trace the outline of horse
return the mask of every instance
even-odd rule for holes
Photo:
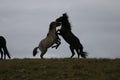
[[[83,45],[81,44],[79,39],[72,33],[71,29],[71,25],[69,21],[67,13],[64,13],[63,15],[56,19],[57,22],[61,22],[61,28],[57,30],[58,35],[61,35],[65,41],[69,44],[69,47],[72,53],[71,58],[75,55],[74,49],[77,53],[79,59],[79,55],[81,55],[81,57],[86,58],[87,54],[87,53],[83,51]]]
[[[40,41],[39,46],[35,47],[33,50],[33,55],[34,57],[37,53],[37,51],[38,47],[41,52],[41,56],[40,54],[41,59],[43,59],[44,54],[47,52],[48,48],[52,46],[53,44],[57,44],[56,48],[57,47],[61,44],[59,43],[61,43],[59,39],[58,40],[58,36],[56,32],[56,27],[60,26],[61,24],[61,23],[54,21],[52,23],[51,21],[49,28],[49,32],[48,32],[46,37]]]
[[[2,36],[0,36],[0,47],[1,59],[3,59],[3,55],[4,55],[4,59],[6,59],[6,54],[10,60],[10,58],[11,58],[9,53],[7,49],[6,43],[6,39]]]

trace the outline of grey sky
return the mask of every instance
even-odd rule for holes
[[[23,58],[28,57],[32,58],[32,52],[33,48],[37,46],[41,40],[45,37],[48,31],[49,25],[50,22],[53,21],[60,16],[65,12],[67,12],[69,16],[69,19],[71,23],[72,27],[72,31],[80,40],[84,47],[84,50],[88,52],[88,57],[93,58],[120,58],[120,35],[119,37],[120,31],[120,0],[0,0],[0,35],[4,36],[5,37],[7,41],[8,49],[13,58],[15,57],[19,58]],[[59,57],[67,57],[71,56],[71,53],[69,49],[69,45],[62,39],[62,43],[58,49],[49,49],[45,56],[46,58]],[[35,58],[39,57],[40,51],[39,53]]]

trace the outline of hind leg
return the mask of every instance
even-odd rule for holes
[[[6,53],[4,53],[4,61],[6,58]]]
[[[2,60],[3,58],[3,53],[2,49],[0,49],[1,57]]]
[[[74,49],[71,45],[70,48],[70,49],[72,53],[71,58],[75,55]]]
[[[40,56],[42,60],[44,55],[47,51],[47,49],[44,49],[41,54]]]
[[[79,60],[79,58],[80,53],[79,49],[75,49],[77,53],[78,57]]]

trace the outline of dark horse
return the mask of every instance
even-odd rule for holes
[[[63,37],[63,39],[71,46],[69,46],[72,53],[71,59],[75,54],[74,50],[76,50],[76,51],[78,55],[78,59],[80,54],[83,58],[86,58],[87,54],[87,53],[83,51],[83,46],[80,42],[78,38],[72,33],[71,28],[70,21],[69,23],[68,17],[66,13],[65,12],[62,16],[56,19],[57,22],[61,22],[62,23],[61,27],[62,28],[58,30],[57,33]]]
[[[1,59],[3,59],[3,53],[4,55],[4,59],[6,59],[6,55],[9,57],[7,58],[11,58],[6,46],[6,41],[4,37],[2,36],[0,36],[0,47]]]

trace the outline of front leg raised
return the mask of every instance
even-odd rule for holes
[[[56,31],[57,41],[54,43],[57,45],[52,46],[52,48],[56,47],[56,49],[60,46],[61,42],[61,40],[58,35],[60,34],[57,32],[61,31],[59,30]]]

